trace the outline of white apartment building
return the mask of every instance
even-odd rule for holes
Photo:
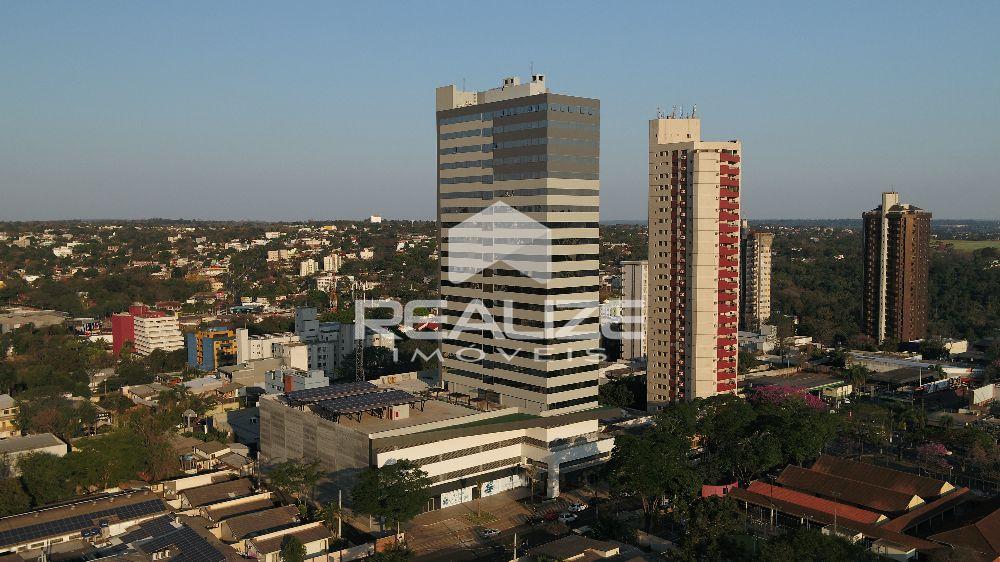
[[[318,271],[318,264],[315,259],[310,258],[300,262],[299,277],[305,277],[316,274]]]
[[[740,173],[741,145],[739,141],[710,142],[701,140],[700,118],[676,116],[651,119],[649,126],[649,276],[647,316],[647,404],[653,412],[667,403],[735,392],[737,379],[737,336],[739,303]]]
[[[337,273],[342,265],[342,257],[338,254],[334,253],[323,257],[323,270],[327,272]]]
[[[355,324],[342,324],[338,322],[319,322],[316,308],[304,307],[296,310],[295,321],[295,330],[299,340],[306,344],[308,351],[308,368],[322,370],[329,376],[335,376],[344,359],[354,351],[355,341]],[[395,340],[391,334],[380,334],[368,329],[365,339],[365,347],[382,347],[391,350],[395,348]]]
[[[167,352],[185,348],[184,338],[179,327],[177,315],[159,315],[147,314],[134,316],[134,333],[135,339],[134,344],[135,352],[144,356],[149,355],[154,349],[161,349]]]
[[[237,342],[237,363],[244,363],[253,360],[271,358],[276,356],[275,350],[282,344],[301,341],[294,333],[287,333],[256,335],[251,336],[246,328],[237,328],[236,332]]]
[[[623,271],[622,293],[625,304],[622,311],[623,321],[622,359],[629,360],[641,360],[646,358],[646,304],[648,297],[648,262],[644,260],[639,261],[625,261],[621,263]]]
[[[324,292],[330,292],[335,289],[337,277],[333,274],[323,274],[315,278],[317,290]]]
[[[741,246],[742,250],[741,265],[741,324],[744,330],[759,331],[767,322],[771,315],[771,256],[774,237],[773,233],[752,231],[744,220],[741,232]]]

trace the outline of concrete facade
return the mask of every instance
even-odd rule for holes
[[[629,360],[645,360],[646,354],[647,323],[646,318],[646,304],[648,300],[648,264],[647,260],[622,262],[623,278],[622,288],[623,300],[627,303],[623,308],[623,331],[627,334],[622,342],[622,359]]]
[[[586,351],[599,349],[599,146],[600,104],[598,100],[550,93],[543,75],[535,75],[523,85],[517,77],[504,78],[501,87],[479,92],[461,91],[453,85],[436,89],[438,193],[438,219],[441,230],[441,286],[443,329],[452,330],[473,307],[484,310],[496,323],[511,326],[526,337],[499,337],[495,330],[461,330],[442,340],[442,384],[451,391],[464,393],[502,407],[513,407],[544,415],[596,407],[598,359]],[[462,273],[462,261],[476,255],[485,260],[481,269]],[[492,222],[488,230],[475,225],[500,212],[512,222]],[[528,228],[499,234],[503,226],[516,223]],[[490,261],[503,248],[515,255]],[[467,275],[449,279],[456,271]]]
[[[741,231],[741,296],[740,300],[741,314],[740,322],[742,329],[750,331],[759,331],[768,321],[771,315],[771,274],[772,248],[774,237],[772,233],[751,231],[744,220],[744,225]]]
[[[701,140],[699,118],[670,116],[649,121],[649,301],[647,309],[647,402],[652,412],[671,402],[711,396],[719,393],[736,391],[737,367],[737,330],[739,303],[740,163],[741,144],[737,141],[711,142]]]
[[[880,206],[863,214],[864,254],[864,281],[862,329],[864,333],[880,342],[887,340],[905,342],[924,338],[927,334],[928,282],[930,255],[930,229],[931,213],[911,205],[901,203],[897,192],[885,192]]]

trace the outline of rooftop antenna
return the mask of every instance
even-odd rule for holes
[[[692,108],[691,118],[696,118],[697,116],[697,104],[694,104]]]
[[[664,115],[662,110],[658,105],[657,110],[657,119],[663,119],[664,117]]]
[[[682,119],[687,117],[684,111],[684,107],[682,104],[680,107],[680,115]]]
[[[677,116],[677,105],[673,105],[672,108],[671,115],[670,113],[670,118],[676,118]]]

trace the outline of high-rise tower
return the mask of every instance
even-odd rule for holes
[[[495,404],[519,407],[525,412],[548,415],[590,408],[597,405],[599,329],[599,100],[551,93],[542,75],[535,75],[524,85],[515,77],[504,79],[501,87],[481,92],[461,91],[453,85],[437,88],[438,172],[438,218],[441,231],[441,293],[445,331],[489,317],[500,331],[481,321],[482,328],[456,331],[442,339],[442,380],[447,389]]]
[[[744,329],[757,332],[771,317],[771,257],[774,234],[767,232],[751,231],[744,220],[741,232],[741,296],[740,300],[741,312],[740,324]]]
[[[669,117],[650,120],[649,129],[649,298],[647,318],[647,404],[652,412],[668,403],[736,391],[737,371],[737,332],[739,303],[740,203],[740,164],[741,144],[737,141],[711,142],[701,140],[699,119]]]
[[[628,360],[641,360],[646,358],[646,304],[648,300],[648,263],[645,259],[638,261],[623,261],[621,264],[623,272],[622,279],[622,290],[624,303],[623,310],[623,315],[625,319],[622,326],[625,336],[622,342],[622,358]]]
[[[927,322],[930,225],[931,213],[908,204],[902,204],[897,192],[884,192],[880,206],[863,214],[864,227],[864,283],[862,328],[864,333],[880,342],[887,340],[903,342],[924,338],[927,334]]]

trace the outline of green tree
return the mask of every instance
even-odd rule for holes
[[[352,491],[352,497],[356,511],[377,517],[386,523],[397,527],[397,533],[400,524],[411,519],[423,510],[429,498],[427,490],[430,484],[430,480],[425,472],[409,460],[401,460],[392,464],[388,464],[378,468],[370,468],[362,473],[357,484]]]
[[[319,463],[316,459],[305,462],[293,459],[275,464],[267,470],[267,476],[273,486],[287,495],[295,497],[300,501],[304,501],[307,497],[311,499],[314,493],[314,489],[323,474],[319,467]]]
[[[738,352],[738,375],[744,375],[749,371],[757,367],[760,363],[756,356],[752,353],[743,351]]]
[[[61,458],[47,453],[32,453],[18,458],[18,467],[21,473],[21,480],[25,490],[31,498],[34,505],[43,505],[58,500],[70,497],[74,494],[74,487],[65,465]]]
[[[733,554],[736,550],[730,538],[740,532],[742,518],[735,501],[727,497],[711,497],[694,501],[686,514],[685,532],[680,542],[680,548],[672,554],[671,559],[689,561],[714,560],[728,560],[733,558]]]
[[[31,506],[31,497],[25,492],[20,481],[16,478],[3,478],[0,482],[0,516],[5,516],[18,514],[27,511]]]
[[[613,380],[601,385],[599,392],[599,399],[602,404],[614,407],[622,408],[631,406],[635,400],[635,396],[625,381],[615,381]]]
[[[292,535],[284,537],[282,541],[279,555],[282,562],[304,562],[306,557],[307,552],[305,546],[298,537]]]
[[[856,561],[860,562],[881,560],[879,556],[866,549],[863,545],[852,543],[839,537],[824,534],[815,529],[803,528],[772,538],[763,545],[756,559],[762,562],[840,562],[846,560]]]
[[[852,365],[845,370],[845,376],[848,382],[852,385],[852,389],[854,393],[860,393],[867,382],[868,377],[871,375],[872,371],[861,364],[857,363]]]
[[[651,526],[653,518],[663,500],[676,500],[690,495],[698,488],[699,478],[688,458],[691,448],[691,435],[676,431],[677,425],[659,423],[638,435],[622,435],[616,439],[616,446],[607,467],[609,481],[613,491],[620,495],[636,496],[641,499],[647,531]]]

